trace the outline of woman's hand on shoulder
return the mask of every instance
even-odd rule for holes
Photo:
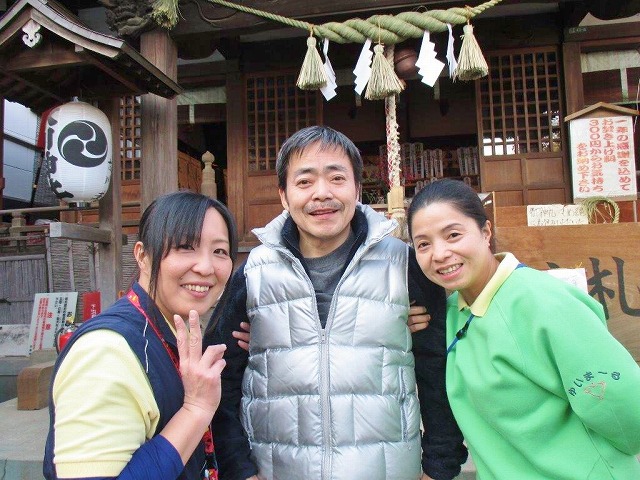
[[[210,345],[203,353],[202,346],[202,336],[198,313],[191,309],[188,320],[189,326],[188,332],[184,320],[178,315],[174,315],[181,376],[185,392],[184,401],[184,408],[198,414],[204,414],[210,420],[219,405],[221,393],[221,373],[225,365],[223,357],[226,345]]]

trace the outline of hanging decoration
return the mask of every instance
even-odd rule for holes
[[[430,33],[425,29],[419,55],[415,65],[419,68],[418,73],[422,78],[420,81],[433,88],[442,71],[445,65],[445,64],[436,58],[435,45],[434,43],[430,41]]]
[[[464,33],[457,66],[453,74],[454,81],[458,79],[465,81],[474,80],[484,77],[488,74],[488,66],[477,41],[473,33],[473,27],[470,23],[463,27]]]
[[[316,40],[313,34],[313,29],[310,29],[310,35],[307,40],[307,50],[296,85],[303,90],[317,90],[327,85],[327,75],[321,58],[316,46]]]
[[[446,58],[448,63],[449,71],[449,75],[452,79],[457,68],[457,60],[455,54],[454,37],[452,31],[452,27],[449,23],[447,26],[449,34],[448,35],[447,49]]]
[[[111,127],[107,116],[100,110],[87,103],[75,100],[55,108],[49,115],[46,121],[45,161],[48,167],[49,183],[55,195],[60,199],[68,203],[83,205],[100,199],[108,191],[112,167],[112,143]]]
[[[353,72],[355,76],[355,91],[358,96],[362,96],[362,92],[369,81],[371,74],[371,68],[370,66],[372,61],[373,53],[370,48],[372,43],[371,39],[367,39],[365,42]]]
[[[315,44],[315,37],[332,41],[336,43],[365,43],[377,37],[379,45],[390,46],[411,38],[421,38],[425,32],[443,32],[449,30],[451,36],[447,56],[451,77],[456,72],[456,79],[475,78],[482,70],[482,61],[477,64],[473,62],[480,49],[465,59],[465,64],[458,69],[453,49],[453,39],[452,26],[469,24],[470,20],[487,9],[501,2],[503,0],[489,0],[475,7],[454,7],[444,10],[435,10],[405,12],[395,15],[374,15],[366,19],[355,18],[340,22],[330,22],[319,25],[270,13],[226,0],[206,0],[211,3],[254,15],[311,32],[307,42],[308,48],[298,81],[298,86],[303,89],[316,89],[325,87],[327,83],[326,71],[318,66],[323,65]],[[372,81],[370,98],[387,98],[382,94],[395,95],[398,91],[398,84],[402,85],[395,74],[390,76],[384,64],[375,60],[371,73],[371,78],[367,78],[367,68],[362,66],[359,61],[356,68],[360,82],[356,85],[356,92],[363,90],[367,82]],[[177,23],[178,15],[177,0],[155,0],[153,11],[157,22],[162,21],[161,26],[171,28]],[[471,38],[475,39],[471,33],[464,33]],[[470,74],[464,69],[471,68]],[[378,55],[379,60],[382,55],[382,50]]]
[[[365,98],[369,100],[380,100],[399,93],[405,88],[395,73],[393,65],[384,55],[384,46],[379,43],[374,48],[373,62],[371,68],[371,77],[367,85],[367,89],[365,93]],[[393,50],[393,44],[390,48]]]
[[[324,69],[327,76],[327,84],[320,89],[323,95],[327,101],[331,100],[332,98],[336,96],[337,83],[336,80],[336,75],[328,56],[329,40],[324,38],[323,47],[323,53],[325,58]]]
[[[394,62],[394,68],[398,76],[402,80],[408,80],[414,77],[419,72],[416,63],[418,56],[417,52],[412,48],[403,48],[399,50],[395,50],[393,62]]]

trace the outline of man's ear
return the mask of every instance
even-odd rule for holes
[[[285,190],[281,188],[278,189],[282,205],[285,210],[289,211],[288,203]]]

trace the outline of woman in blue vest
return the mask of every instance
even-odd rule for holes
[[[532,480],[625,480],[640,479],[640,465],[635,457],[640,451],[640,369],[628,351],[608,332],[602,305],[581,290],[546,273],[524,266],[510,253],[493,254],[491,225],[476,192],[461,181],[441,180],[428,185],[415,196],[409,209],[408,222],[419,265],[429,279],[454,293],[449,297],[447,307],[447,344],[446,389],[453,413],[467,442],[476,466],[478,480],[505,479]]]
[[[139,240],[133,248],[140,274],[129,292],[106,311],[82,325],[74,334],[59,356],[52,381],[50,407],[51,424],[45,451],[44,474],[47,479],[133,479],[152,478],[192,480],[215,477],[217,473],[209,425],[220,399],[220,374],[225,364],[222,358],[225,347],[221,345],[210,346],[203,353],[199,318],[218,301],[225,302],[224,288],[232,271],[237,252],[237,236],[233,219],[224,204],[203,195],[184,191],[160,196],[143,213],[139,228]]]

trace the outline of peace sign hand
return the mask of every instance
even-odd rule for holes
[[[226,363],[223,357],[226,345],[211,345],[202,353],[202,336],[198,313],[193,309],[189,313],[189,331],[187,331],[185,323],[180,315],[174,315],[181,376],[185,392],[183,408],[195,414],[206,416],[208,424],[220,403],[221,391],[221,373]]]

